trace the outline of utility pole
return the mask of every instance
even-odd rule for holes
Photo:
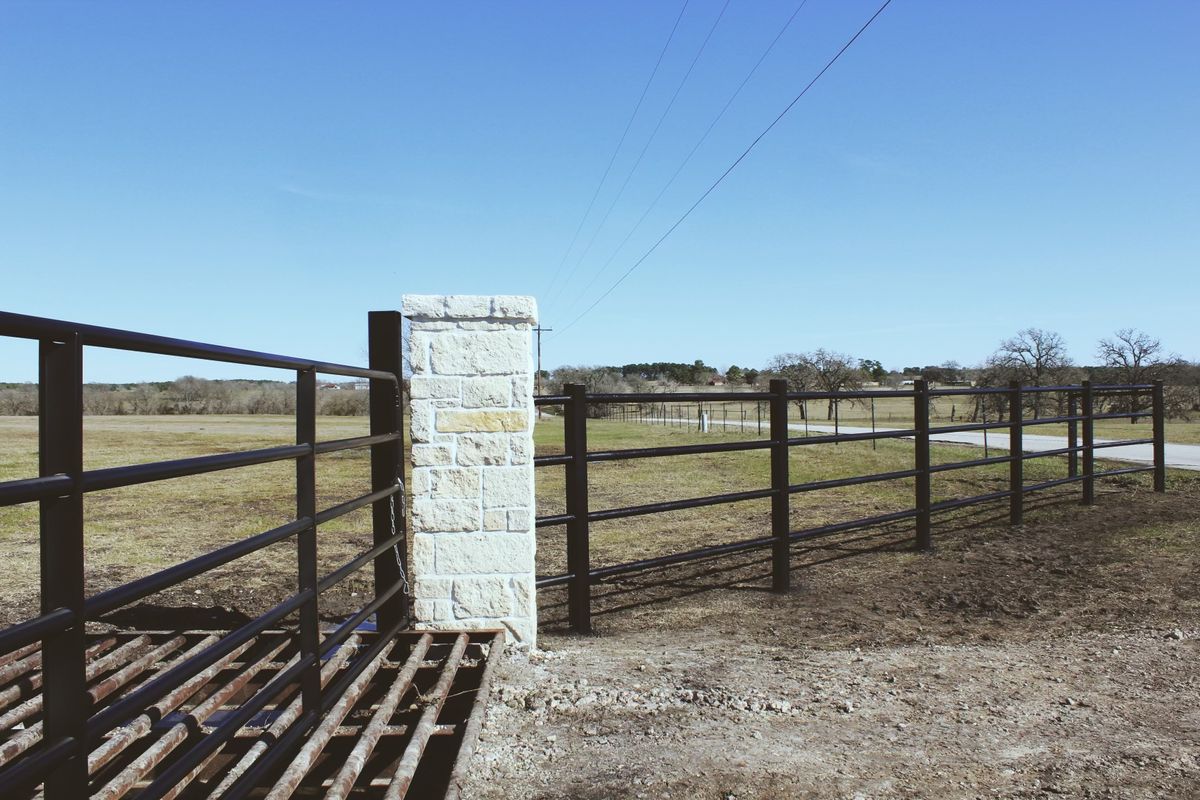
[[[537,335],[537,355],[536,378],[536,395],[542,395],[542,377],[541,354],[541,335],[543,331],[548,332],[553,332],[552,328],[544,328],[539,325],[533,329]],[[538,418],[541,419],[542,415],[542,407],[538,405]]]

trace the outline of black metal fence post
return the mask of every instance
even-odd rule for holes
[[[1153,382],[1152,410],[1153,414],[1153,448],[1154,470],[1153,475],[1154,491],[1159,492],[1165,492],[1166,488],[1165,461],[1165,408],[1164,381],[1160,379]]]
[[[1073,418],[1068,422],[1068,445],[1071,451],[1068,455],[1068,477],[1077,477],[1079,468],[1078,437],[1078,424],[1074,417],[1078,417],[1078,401],[1077,394],[1072,391],[1068,393],[1068,416]]]
[[[876,416],[875,399],[873,396],[870,400],[871,406],[871,431],[874,435],[876,431]],[[877,439],[872,438],[871,442],[872,444],[872,451],[877,450]]]
[[[790,501],[789,456],[787,412],[787,381],[783,379],[771,379],[770,390],[773,395],[770,401],[771,471],[772,490],[771,511],[773,541],[772,546],[772,591],[780,593],[787,592],[790,587]]]
[[[567,570],[571,577],[568,586],[568,610],[571,627],[576,633],[591,633],[590,561],[587,444],[587,405],[586,386],[577,384],[565,384],[562,393],[569,398],[564,407],[564,441],[566,454],[572,458],[565,466],[566,500],[566,513],[572,517],[567,524]]]
[[[309,519],[312,523],[297,535],[298,593],[311,592],[312,596],[300,607],[298,630],[298,650],[301,658],[314,657],[311,665],[302,672],[301,681],[302,704],[305,711],[317,711],[320,707],[320,663],[317,656],[319,641],[319,614],[317,594],[317,582],[316,477],[314,452],[296,458],[296,514],[298,520]],[[297,371],[296,408],[296,444],[316,445],[316,412],[317,394],[315,369]]]
[[[65,607],[76,616],[66,631],[45,637],[43,644],[43,740],[49,747],[68,737],[73,742],[68,754],[48,775],[44,787],[46,800],[71,800],[87,796],[87,755],[85,729],[91,702],[86,692],[84,608],[85,593],[83,505],[81,479],[83,468],[82,340],[76,332],[59,341],[41,340],[39,351],[39,474],[44,477],[65,473],[75,480],[69,494],[40,502],[41,610],[43,614]]]
[[[1024,480],[1023,475],[1023,421],[1021,384],[1017,381],[1010,381],[1008,394],[1009,414],[1009,483],[1010,525],[1017,526],[1023,523]]]
[[[368,332],[369,368],[390,372],[396,380],[371,379],[369,403],[371,435],[403,432],[401,315],[394,311],[375,311],[368,314]],[[404,450],[401,436],[395,441],[371,445],[371,470],[372,490],[377,491],[394,486],[403,479]],[[393,537],[393,521],[396,534],[406,533],[403,486],[399,494],[372,504],[373,542],[377,546]],[[394,547],[380,554],[373,562],[376,599],[396,585],[407,571],[407,537]],[[377,629],[384,630],[396,625],[408,615],[408,598],[398,591],[380,607],[377,614]]]
[[[834,432],[835,436],[840,435],[840,404],[836,396],[833,401],[834,411]],[[835,440],[835,446],[840,446],[840,440]]]
[[[1082,424],[1083,435],[1082,480],[1083,504],[1092,505],[1095,499],[1094,492],[1094,401],[1092,388],[1090,380],[1082,382],[1081,400],[1083,417]]]
[[[914,380],[914,428],[917,432],[915,438],[915,469],[918,473],[915,477],[916,541],[916,548],[923,551],[931,550],[931,471],[928,384],[924,379]]]

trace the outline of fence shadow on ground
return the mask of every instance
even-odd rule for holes
[[[666,565],[594,582],[592,586],[593,617],[614,620],[631,612],[656,606],[665,606],[712,592],[729,591],[766,595],[771,595],[771,556],[769,548],[727,555],[717,555],[705,560]],[[912,524],[884,525],[871,529],[831,534],[797,542],[792,545],[791,574],[798,578],[815,569],[851,559],[882,553],[917,553],[924,558],[938,559],[938,542],[984,527],[1005,525],[1009,518],[1006,508],[976,508],[962,510],[933,527],[933,550],[921,552],[915,548],[915,530]],[[552,587],[539,591],[539,626],[543,633],[570,634],[566,587]],[[1041,496],[1027,503],[1027,510],[1078,505],[1078,493],[1060,492]],[[794,584],[793,593],[806,591],[802,580]]]

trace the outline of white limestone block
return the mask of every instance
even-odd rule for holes
[[[414,375],[410,381],[410,398],[415,399],[458,399],[461,395],[462,378],[453,377],[440,377],[425,375]]]
[[[483,476],[483,499],[485,508],[518,507],[528,507],[532,504],[533,496],[532,478],[528,467],[497,467],[487,469]]]
[[[430,444],[414,444],[412,448],[412,460],[414,467],[427,466],[448,466],[454,464],[454,453],[451,446],[443,444],[438,445]],[[417,494],[414,487],[414,494]]]
[[[463,433],[458,437],[457,448],[457,463],[463,466],[486,465],[504,465],[511,445],[511,434],[491,433],[467,434]]]
[[[531,360],[530,348],[531,342],[528,332],[499,331],[495,332],[473,332],[447,333],[434,337],[430,343],[429,360],[431,370],[436,374],[444,376],[474,376],[511,374],[527,367]]]
[[[537,315],[536,299],[529,296],[499,295],[492,298],[491,316],[502,319],[519,320],[529,323],[536,323]]]
[[[416,530],[426,532],[463,532],[479,530],[480,525],[478,501],[468,500],[435,500],[428,497],[414,497],[413,502],[413,525]]]
[[[480,497],[481,491],[480,471],[476,468],[451,467],[430,470],[430,485],[428,493],[431,498],[436,500],[447,499],[476,499]]]
[[[470,576],[455,579],[453,588],[454,614],[459,619],[470,617],[502,617],[513,613],[514,602],[509,588],[510,580],[507,576]]]
[[[531,530],[533,525],[533,519],[529,509],[512,509],[507,512],[507,530],[514,532],[527,532]]]
[[[509,446],[509,460],[512,465],[525,465],[531,463],[533,452],[533,445],[531,436],[516,434],[510,435]]]
[[[512,380],[506,377],[497,377],[493,378],[462,378],[461,395],[462,406],[466,408],[494,407],[507,408],[512,404],[512,394],[511,390]]]
[[[436,574],[443,575],[484,574],[528,574],[532,565],[534,542],[528,534],[499,533],[456,533],[437,536],[435,540],[436,556]]]

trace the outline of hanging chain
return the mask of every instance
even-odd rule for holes
[[[393,539],[397,537],[396,508],[396,497],[400,496],[401,510],[402,516],[406,516],[407,512],[405,491],[403,482],[400,477],[396,477],[396,485],[399,489],[389,497],[390,532]],[[403,594],[411,597],[411,589],[404,569],[402,556],[399,550],[398,542],[394,542],[392,548],[395,559]],[[395,408],[398,410],[402,409],[403,392],[403,384],[398,375],[394,393]]]
[[[389,497],[390,526],[392,538],[395,539],[397,535],[396,510],[396,496],[400,497],[402,515],[406,514],[406,500],[403,482],[397,477],[396,482],[398,490]],[[411,594],[410,587],[404,569],[403,562],[397,542],[393,542],[392,548],[402,586],[402,593],[407,596]]]

